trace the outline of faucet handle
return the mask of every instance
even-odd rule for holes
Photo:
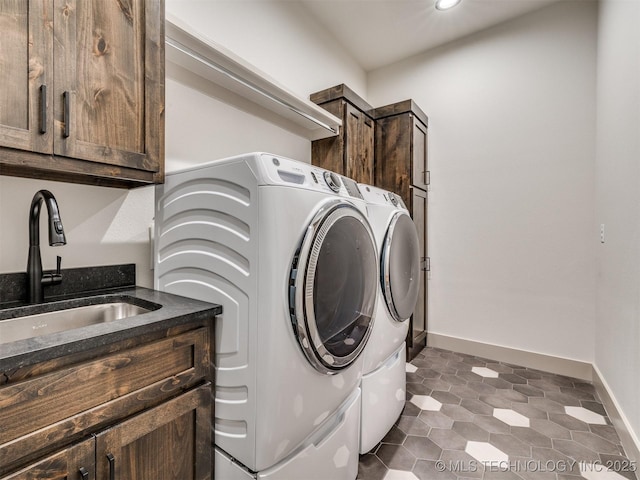
[[[61,267],[62,259],[60,256],[57,256],[56,269],[55,273],[49,273],[42,276],[41,281],[41,285],[43,286],[56,285],[61,283],[62,281]]]

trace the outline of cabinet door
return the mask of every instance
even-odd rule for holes
[[[427,153],[427,128],[412,115],[412,152],[411,156],[412,168],[412,184],[418,187],[426,190],[428,181],[427,176],[428,176]]]
[[[374,132],[373,121],[357,108],[347,103],[346,105],[345,128],[345,141],[346,145],[345,150],[345,175],[353,179],[357,182],[371,184],[373,183],[373,154]]]
[[[56,122],[54,154],[80,159],[160,173],[164,142],[163,113],[164,55],[162,13],[165,2],[156,0],[105,1],[101,0],[53,0],[55,33],[54,52],[56,61],[55,72],[55,90],[53,99]]]
[[[408,342],[408,346],[413,347],[424,343],[426,337],[427,321],[427,303],[428,299],[427,284],[427,273],[426,269],[421,269],[420,274],[420,283],[418,299],[411,321]],[[421,255],[421,267],[426,263],[427,253],[427,197],[426,192],[416,188],[411,188],[412,196],[411,206],[412,216],[417,229],[420,243],[419,244]]]
[[[373,185],[374,181],[374,152],[375,130],[375,122],[366,115],[363,114],[360,126],[361,151],[362,159],[360,177],[359,182]]]
[[[345,133],[347,122],[344,114],[346,111],[346,101],[339,99],[320,105],[326,110],[337,117],[342,119],[343,125],[339,135],[316,140],[312,142],[312,155],[311,160],[312,164],[328,170],[330,170],[342,175],[346,174],[345,167],[345,155],[344,151],[345,147]]]
[[[0,5],[0,86],[0,145],[11,148],[48,153],[52,151],[51,134],[53,123],[53,116],[47,113],[52,87],[53,74],[52,65],[53,26],[52,19],[52,0],[1,0]]]
[[[211,458],[211,384],[207,383],[115,426],[96,436],[97,480],[203,480],[211,478],[212,465]]]
[[[0,480],[95,480],[95,440],[91,438],[43,459],[17,472],[1,478]]]
[[[385,189],[399,194],[407,205],[411,205],[411,193],[410,188],[413,182],[411,150],[412,146],[412,121],[409,114],[401,114],[376,120],[375,143],[375,185]]]

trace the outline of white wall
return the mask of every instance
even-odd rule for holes
[[[150,253],[147,230],[152,221],[154,204],[153,187],[130,191],[0,176],[0,270],[0,274],[26,270],[28,238],[28,211],[33,193],[42,188],[49,188],[58,199],[68,239],[68,246],[53,248],[48,246],[44,232],[41,238],[44,269],[55,267],[55,255],[63,255],[63,268],[136,262],[138,285],[153,286],[152,273],[149,269]],[[169,0],[167,4],[167,12],[198,28],[200,32],[243,57],[288,88],[306,98],[311,93],[344,81],[365,96],[366,74],[349,58],[329,35],[312,21],[305,10],[294,2]],[[250,151],[268,151],[310,162],[310,142],[268,121],[258,112],[238,106],[230,106],[220,92],[205,85],[197,78],[169,66],[166,93],[166,169],[170,171],[185,165],[198,163]]]
[[[254,115],[225,103],[224,98],[215,96],[218,92],[192,74],[180,70],[174,66],[167,67],[166,93],[166,168],[168,172],[185,167],[252,151],[265,151],[304,161],[310,162],[310,144],[308,140]]]
[[[0,273],[26,271],[28,248],[28,222],[30,205],[33,195],[40,189],[49,189],[57,199],[67,240],[67,246],[49,247],[46,207],[41,213],[40,241],[43,269],[55,269],[57,254],[63,257],[62,268],[135,263],[138,284],[152,286],[148,230],[153,216],[153,187],[145,187],[129,191],[120,189],[88,186],[0,176],[0,222],[3,226],[0,230]]]
[[[366,74],[335,40],[312,19],[304,8],[296,2],[268,0],[168,0],[166,4],[167,15],[176,17],[201,34],[235,53],[304,99],[314,92],[341,83],[346,83],[362,95],[366,95]],[[212,86],[174,65],[167,64],[167,171],[251,151],[267,151],[310,163],[310,141],[266,120],[252,105],[240,105],[225,92]]]
[[[227,48],[300,96],[307,98],[312,93],[344,82],[362,96],[366,96],[366,74],[335,39],[313,19],[305,8],[297,2],[288,0],[166,0],[166,13],[175,16],[215,42]]]
[[[412,97],[430,117],[430,165],[432,186],[429,196],[429,246],[431,261],[429,332],[579,360],[592,362],[594,337],[595,255],[594,203],[595,133],[596,3],[566,1],[540,10],[396,64],[369,73],[368,100],[372,105],[382,105]]]
[[[640,31],[640,3],[634,1],[602,0],[600,5],[598,36],[598,96],[596,222],[605,224],[605,244],[598,244],[597,253],[598,276],[597,287],[597,313],[595,343],[595,364],[625,414],[639,449],[640,447],[640,318]]]

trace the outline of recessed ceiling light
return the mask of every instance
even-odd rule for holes
[[[437,0],[435,4],[436,9],[441,10],[446,10],[451,8],[455,6],[461,2],[461,0]]]

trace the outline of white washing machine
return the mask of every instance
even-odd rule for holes
[[[313,166],[265,153],[254,153],[209,163],[166,175],[165,185],[156,186],[155,288],[223,305],[223,312],[215,324],[215,478],[227,480],[252,478],[265,479],[353,480],[357,476],[360,420],[360,385],[363,359],[360,355],[370,335],[377,299],[378,262],[373,234],[366,217],[366,206],[355,182]]]
[[[363,353],[364,358],[363,375],[361,384],[362,398],[360,453],[367,453],[385,436],[400,415],[405,403],[406,375],[406,354],[405,341],[409,326],[409,320],[417,302],[420,279],[420,260],[419,239],[416,228],[401,198],[394,193],[372,186],[360,184],[359,188],[367,203],[368,218],[373,229],[378,250],[380,269],[379,296],[372,333]]]

